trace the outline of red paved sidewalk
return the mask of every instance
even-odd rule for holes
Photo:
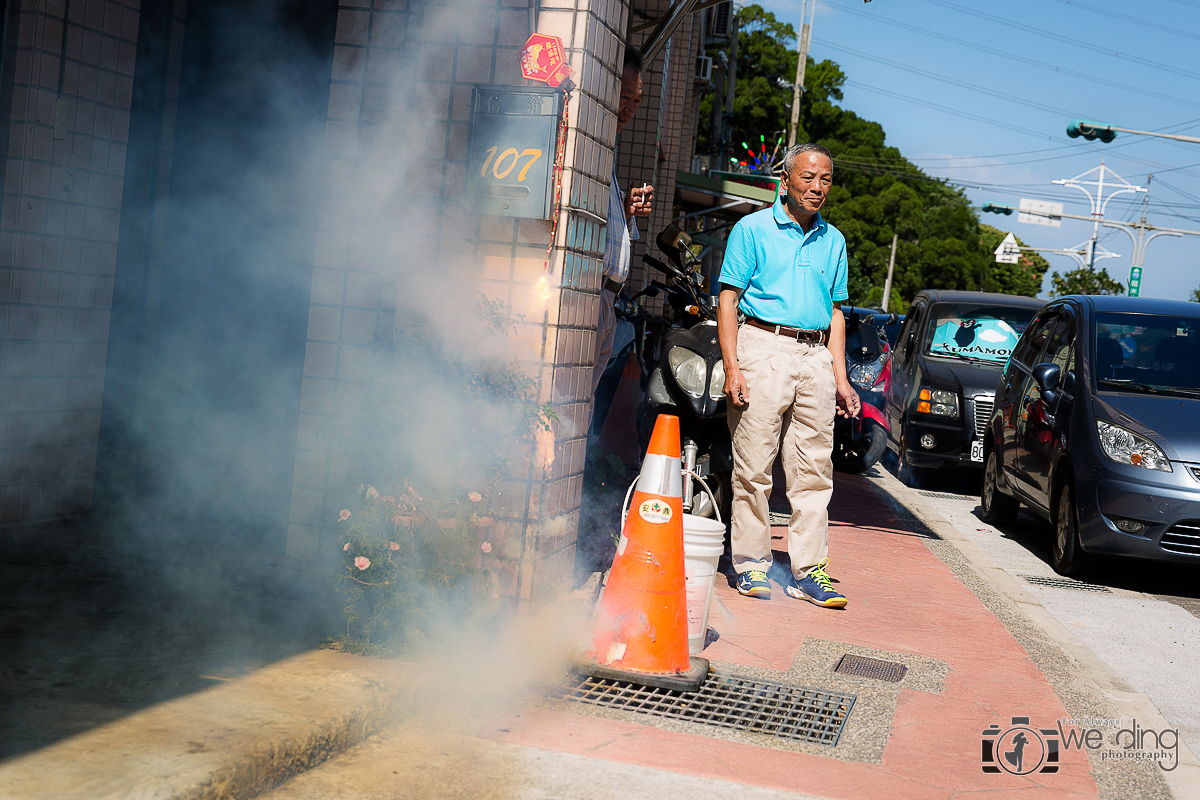
[[[886,797],[947,798],[964,791],[1012,793],[1031,798],[1096,797],[1086,757],[1077,750],[1064,750],[1058,774],[984,774],[981,769],[981,733],[993,723],[1007,729],[1011,716],[1030,715],[1035,726],[1049,726],[1070,714],[1020,644],[929,548],[897,519],[872,485],[857,477],[838,475],[831,509],[830,572],[850,601],[844,611],[825,610],[790,598],[777,589],[771,602],[740,597],[718,574],[716,595],[730,615],[715,606],[709,622],[721,635],[702,655],[716,662],[785,671],[791,667],[806,637],[942,660],[950,667],[941,693],[901,688],[881,763],[860,763],[670,731],[655,727],[542,708],[527,708],[480,734],[498,740],[666,770],[836,798]],[[774,546],[785,549],[785,528],[775,528]]]

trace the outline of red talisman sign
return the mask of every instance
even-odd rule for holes
[[[545,83],[551,86],[559,86],[572,70],[567,64],[562,42],[559,37],[535,33],[529,38],[520,52],[521,71],[525,78]]]

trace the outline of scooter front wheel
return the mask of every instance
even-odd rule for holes
[[[877,463],[882,456],[887,444],[887,431],[877,421],[870,419],[864,419],[861,424],[861,432],[857,437],[853,433],[852,423],[835,430],[832,458],[833,466],[840,471],[855,474],[863,472]]]

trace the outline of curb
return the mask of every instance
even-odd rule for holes
[[[880,465],[877,476],[863,476],[889,502],[904,522],[927,530],[936,537],[926,542],[934,552],[1000,620],[1024,648],[1075,717],[1104,716],[1114,710],[1117,718],[1135,718],[1163,730],[1172,726],[1148,697],[1139,693],[1045,609],[1014,577],[1004,570],[921,498],[917,491],[904,485]],[[1175,800],[1200,800],[1200,762],[1183,741],[1179,742],[1178,767],[1172,771],[1153,770]],[[1122,798],[1131,796],[1129,788],[1120,786],[1122,774],[1113,764],[1100,762],[1088,755],[1102,797]],[[957,552],[963,561],[953,564],[937,546],[939,540]],[[1013,624],[1013,615],[1019,615],[1033,628]],[[1047,652],[1047,643],[1060,653]],[[1087,686],[1076,679],[1082,674]]]
[[[312,651],[271,665],[238,680],[150,708],[0,765],[0,795],[7,800],[111,800],[136,796],[140,800],[221,800],[254,796],[337,755],[414,712],[419,676],[416,665],[405,662],[365,658],[331,651]]]

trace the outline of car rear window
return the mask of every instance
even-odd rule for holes
[[[981,305],[962,303],[938,303],[931,310],[925,354],[929,355],[1003,363],[1011,353],[1021,334],[1029,325],[1038,309],[1029,307],[1008,307],[996,305]]]

